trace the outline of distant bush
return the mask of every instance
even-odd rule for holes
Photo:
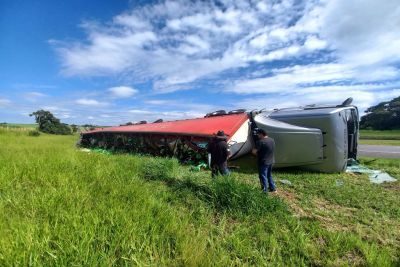
[[[71,128],[66,124],[60,122],[60,120],[53,115],[50,111],[40,110],[36,111],[29,115],[35,117],[35,121],[39,124],[39,131],[46,133],[52,134],[67,135],[72,134]]]
[[[28,136],[34,136],[35,137],[40,136],[40,132],[36,130],[31,130],[28,132]]]

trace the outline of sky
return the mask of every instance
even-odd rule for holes
[[[0,122],[29,123],[35,122],[29,114],[39,109],[49,110],[64,123],[110,125],[144,120],[151,121],[161,118],[165,120],[199,117],[216,110],[277,108],[292,107],[310,104],[339,104],[351,96],[362,113],[368,107],[400,95],[400,0],[318,0],[244,1],[240,0],[198,1],[69,0],[0,0]]]

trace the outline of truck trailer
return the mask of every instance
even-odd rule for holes
[[[153,123],[142,122],[139,124],[102,128],[81,133],[79,146],[90,148],[98,148],[168,157],[177,157],[181,162],[186,163],[207,162],[207,145],[215,136],[218,131],[223,130],[227,136],[227,142],[231,152],[230,160],[234,160],[250,153],[257,141],[256,129],[260,128],[266,131],[270,137],[274,138],[276,144],[275,155],[275,167],[297,167],[313,171],[324,172],[340,172],[346,169],[348,161],[357,159],[357,150],[359,135],[359,115],[357,107],[351,104],[353,99],[349,98],[340,105],[309,105],[300,107],[269,110],[255,110],[248,112],[242,109],[228,112],[221,110],[209,113],[202,118],[172,121],[166,121],[158,120]]]

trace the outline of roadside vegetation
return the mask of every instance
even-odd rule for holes
[[[385,145],[400,146],[400,96],[389,101],[383,102],[369,108],[365,111],[367,114],[361,117],[360,126],[361,129],[360,134],[360,144],[373,145]]]
[[[395,146],[400,146],[400,140],[388,140],[370,139],[360,139],[359,142],[359,144],[366,145],[378,145]]]
[[[360,138],[359,142],[360,144],[373,145],[385,145],[400,146],[400,130],[388,130],[384,131],[372,130],[361,130],[360,133]]]
[[[400,130],[400,96],[389,101],[382,102],[365,110],[366,115],[362,116],[360,122],[360,129],[379,130]]]
[[[350,265],[395,266],[400,264],[400,182],[372,185],[365,175],[345,174],[320,174],[288,169],[274,172],[279,191],[277,196],[265,195],[260,192],[257,175],[249,163],[228,177],[211,180],[209,171],[194,172],[187,166],[182,166],[174,159],[155,158],[123,154],[111,155],[80,151],[75,146],[77,135],[49,135],[29,136],[28,132],[0,128],[0,266],[76,266],[142,265],[175,266],[234,266],[253,265],[304,266],[308,265],[327,266]],[[396,178],[400,178],[400,161],[367,159],[361,161],[371,168],[383,169]],[[291,185],[279,183],[281,179],[289,180]]]

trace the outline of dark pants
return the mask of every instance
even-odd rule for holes
[[[211,167],[212,174],[212,178],[215,178],[215,176],[220,175],[229,175],[230,173],[229,169],[228,169],[226,164],[213,164]]]
[[[262,190],[265,192],[267,192],[267,187],[269,190],[271,192],[276,190],[276,187],[272,177],[272,165],[261,165],[258,167],[259,171],[259,177],[261,185]],[[267,186],[267,180],[268,182],[268,188]]]

